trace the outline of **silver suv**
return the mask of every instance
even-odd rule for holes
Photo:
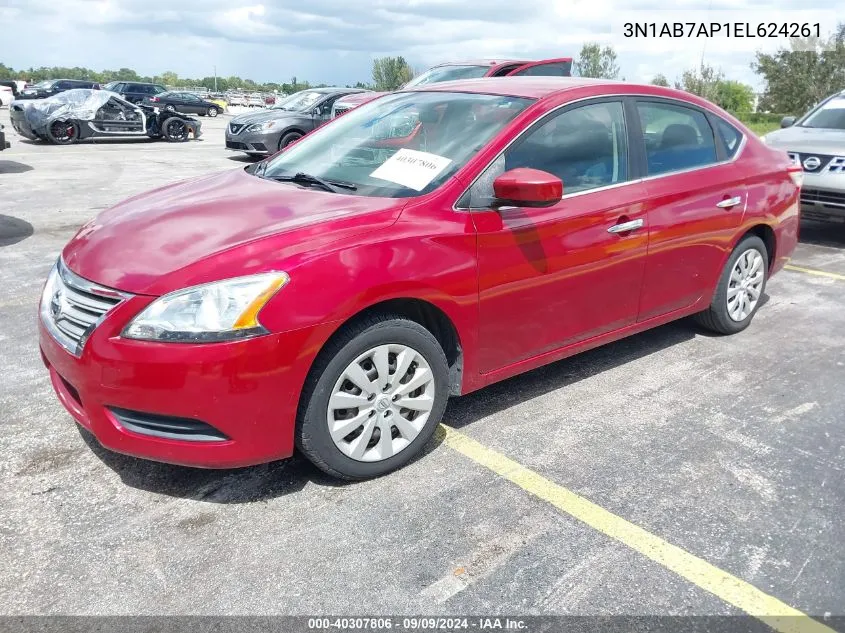
[[[827,98],[796,121],[795,117],[785,117],[780,124],[783,129],[766,134],[763,139],[768,145],[786,150],[795,162],[803,165],[804,177],[801,193],[802,215],[808,218],[826,221],[845,222],[845,90]]]

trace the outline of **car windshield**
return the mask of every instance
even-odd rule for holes
[[[301,91],[290,96],[282,105],[279,109],[294,111],[306,111],[325,95],[324,93],[315,91],[309,91]]]
[[[294,95],[280,96],[276,97],[275,103],[271,105],[269,109],[285,109],[288,102],[292,101],[297,95],[293,94]]]
[[[293,178],[298,174],[318,178],[329,184],[338,184],[338,191],[357,195],[398,198],[418,196],[434,190],[449,178],[511,121],[531,103],[531,99],[482,94],[437,92],[404,92],[386,96],[355,109],[306,137],[255,171],[262,177],[281,180]]]
[[[42,81],[37,83],[30,87],[33,88],[48,88],[52,86],[55,82],[55,80],[44,80]]]
[[[467,79],[483,77],[489,71],[489,66],[467,65],[447,65],[433,68],[412,79],[402,88],[408,88],[430,84],[454,80]]]
[[[819,108],[800,123],[800,127],[832,129],[845,130],[845,97],[838,97],[828,101]]]

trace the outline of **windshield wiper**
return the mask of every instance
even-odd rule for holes
[[[270,176],[269,179],[281,182],[291,182],[312,185],[317,185],[327,191],[334,193],[339,193],[338,188],[356,191],[358,186],[348,182],[332,180],[327,180],[302,172],[298,172],[292,176],[287,175]]]

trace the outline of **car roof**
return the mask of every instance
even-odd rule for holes
[[[435,65],[434,67],[451,66],[494,66],[504,64],[518,63],[522,64],[527,63],[531,63],[527,60],[511,59],[472,59],[474,60],[454,61],[449,61]]]
[[[321,87],[317,88],[309,88],[303,89],[303,91],[307,90],[308,91],[317,92],[327,94],[337,92],[345,92],[349,93],[362,92],[366,90],[357,88],[336,87]]]
[[[626,94],[643,90],[650,94],[664,94],[675,97],[681,96],[694,99],[689,93],[669,88],[604,79],[573,77],[535,76],[519,76],[517,77],[496,77],[458,80],[428,84],[410,88],[407,91],[431,91],[476,93],[539,99],[554,94],[586,87],[616,87]]]

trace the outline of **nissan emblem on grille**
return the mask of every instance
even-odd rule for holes
[[[809,171],[812,171],[818,168],[821,164],[821,160],[816,156],[808,156],[803,162],[803,168]]]
[[[50,311],[55,321],[59,321],[63,315],[63,298],[61,289],[58,289],[55,293],[51,301],[50,307]]]
[[[43,322],[55,340],[73,354],[79,357],[88,337],[109,311],[130,295],[96,284],[78,276],[72,272],[60,260],[57,264],[54,280],[55,286],[50,297],[45,297],[42,312]]]

